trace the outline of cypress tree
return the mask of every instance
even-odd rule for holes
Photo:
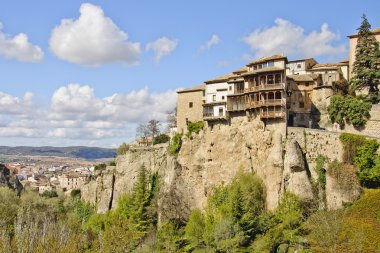
[[[380,78],[380,55],[379,42],[377,42],[375,37],[371,30],[371,26],[367,19],[363,14],[361,26],[357,29],[358,33],[357,43],[355,55],[356,59],[353,66],[353,77],[351,83],[353,86],[354,90],[358,89],[369,88],[369,95],[373,98],[377,98],[379,90],[377,86]]]

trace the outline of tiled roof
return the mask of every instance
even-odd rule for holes
[[[378,28],[376,28],[370,31],[374,34],[380,34],[380,27]],[[348,36],[349,38],[353,38],[358,37],[358,34],[353,34]]]
[[[229,78],[234,76],[234,74],[232,73],[231,73],[221,76],[205,81],[206,84],[214,83],[223,82],[227,81]]]
[[[282,71],[286,70],[284,68],[276,67],[268,67],[266,68],[259,69],[251,71],[250,71],[244,74],[241,75],[244,76],[255,74],[269,72],[278,71]]]
[[[309,82],[313,81],[318,78],[318,75],[314,74],[301,74],[299,75],[289,75],[286,77],[295,80],[293,81],[300,82]]]
[[[251,62],[252,63],[247,64],[247,66],[249,66],[255,64],[262,63],[273,60],[286,59],[287,59],[286,56],[282,55],[275,54],[277,55],[273,55],[268,57],[264,57]]]
[[[205,90],[205,86],[203,85],[198,85],[200,86],[196,86],[189,88],[177,90],[177,93],[183,93],[187,92],[200,91]]]
[[[315,64],[312,68],[312,70],[321,69],[336,69],[341,65],[338,63],[322,63],[318,64]]]

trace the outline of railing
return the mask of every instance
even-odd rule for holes
[[[261,119],[266,118],[284,118],[285,116],[285,111],[283,110],[279,111],[261,111],[260,113],[260,117]]]
[[[245,105],[247,109],[256,108],[262,106],[283,106],[286,104],[286,100],[284,99],[265,99],[267,100],[253,101],[247,101],[245,104]]]
[[[244,101],[240,101],[240,102],[231,103],[227,104],[227,111],[240,111],[245,110],[245,105]]]
[[[203,113],[203,119],[205,120],[220,119],[224,119],[227,117],[224,115],[214,115],[214,113]]]
[[[252,86],[247,89],[245,89],[245,92],[251,92],[264,90],[281,89],[285,89],[285,83],[279,83],[275,84],[262,84],[258,86]]]

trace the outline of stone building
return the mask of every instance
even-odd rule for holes
[[[351,78],[351,74],[353,69],[353,65],[355,61],[355,55],[357,43],[358,38],[358,34],[348,35],[349,41],[349,71],[350,75],[349,78]],[[374,35],[376,39],[376,40],[380,42],[380,26],[379,28],[373,29],[372,32]]]
[[[69,174],[63,174],[59,176],[58,177],[61,189],[62,189],[65,191],[74,189],[78,189],[83,185],[84,185],[88,178],[88,176],[80,174],[75,173],[71,173]]]
[[[203,105],[205,101],[205,85],[201,85],[190,88],[179,90],[177,92],[178,96],[177,101],[177,131],[180,133],[187,133],[187,126],[188,122],[194,122],[203,121]]]

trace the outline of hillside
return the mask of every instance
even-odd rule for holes
[[[4,146],[0,146],[0,155],[11,155],[16,156],[14,155],[25,156],[52,156],[63,157],[78,158],[82,159],[91,160],[105,158],[112,158],[116,156],[115,149],[111,149],[95,147],[74,146],[72,147],[53,147],[49,146],[37,147],[19,146],[15,147]]]

